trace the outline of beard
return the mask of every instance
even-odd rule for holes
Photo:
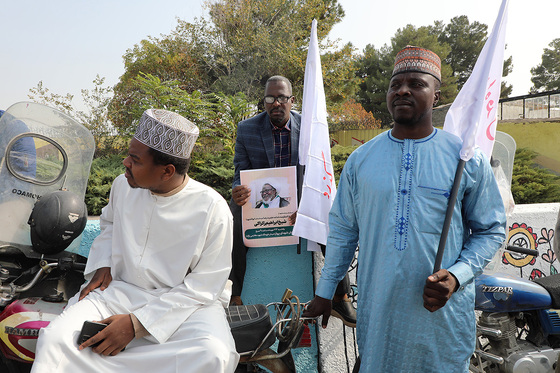
[[[424,112],[418,113],[411,115],[401,115],[397,112],[398,113],[394,113],[393,118],[394,122],[405,126],[412,126],[422,121],[427,114],[429,112]]]
[[[276,109],[272,111],[269,113],[270,121],[274,126],[279,127],[285,127],[283,126],[287,123],[287,119],[283,116],[285,112],[281,109]]]

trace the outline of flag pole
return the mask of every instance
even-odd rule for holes
[[[451,192],[448,202],[446,213],[439,244],[435,262],[434,267],[433,273],[434,273],[440,270],[444,251],[449,230],[452,218],[460,184],[461,184],[462,175],[464,168],[466,162],[462,159],[460,159],[457,167]]]
[[[462,88],[446,115],[443,130],[456,135],[463,141],[462,147],[459,153],[461,159],[458,164],[448,204],[434,266],[434,272],[440,271],[444,251],[465,164],[474,154],[477,146],[489,159],[491,156],[497,120],[497,105],[499,101],[501,80],[503,67],[503,57],[505,46],[505,28],[507,21],[507,8],[509,0],[503,0],[492,31],[477,60],[471,75]]]
[[[297,168],[297,178],[296,176],[297,184],[297,196],[298,206],[300,205],[302,192],[303,183],[305,171],[305,166],[298,163]],[[301,254],[302,239],[300,236],[299,239],[297,246],[297,254]]]

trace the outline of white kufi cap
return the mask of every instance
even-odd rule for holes
[[[190,158],[191,153],[199,134],[199,130],[197,126],[179,114],[165,110],[159,109],[148,109],[141,116],[134,138],[151,148],[176,157],[186,159]]]

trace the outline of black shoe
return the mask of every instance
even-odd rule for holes
[[[341,319],[344,325],[354,328],[356,327],[356,311],[354,308],[350,299],[344,299],[340,301],[332,301],[332,308],[331,315],[340,319]]]

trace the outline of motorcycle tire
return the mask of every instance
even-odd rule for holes
[[[27,364],[18,362],[7,358],[0,353],[0,372],[5,373],[29,373],[33,364]]]

